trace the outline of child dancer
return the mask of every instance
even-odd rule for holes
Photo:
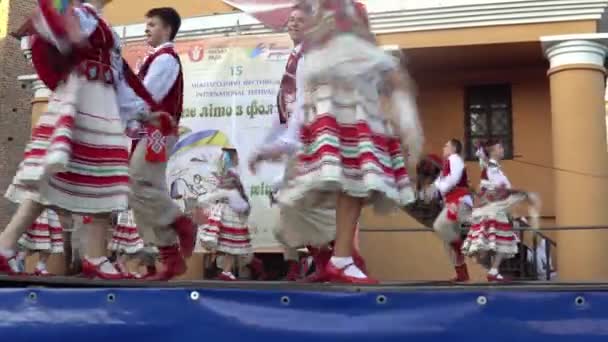
[[[217,277],[221,280],[230,281],[236,280],[234,273],[237,257],[247,256],[252,254],[250,238],[250,232],[247,222],[250,211],[250,205],[237,170],[239,161],[237,150],[233,148],[224,148],[220,159],[217,177],[219,181],[218,189],[210,194],[199,197],[199,201],[203,204],[211,204],[207,224],[203,225],[199,237],[203,247],[208,250],[217,252],[222,254],[221,274]]]
[[[483,265],[482,261],[489,253],[493,258],[487,277],[489,282],[501,282],[507,280],[499,273],[499,268],[503,260],[514,257],[518,252],[518,237],[513,228],[510,210],[514,205],[526,200],[530,206],[530,213],[533,219],[533,226],[537,227],[540,203],[536,195],[524,192],[512,190],[510,182],[502,170],[499,162],[504,156],[504,149],[501,143],[497,141],[491,141],[484,147],[479,149],[477,153],[482,167],[482,176],[480,190],[481,205],[473,210],[472,217],[472,225],[462,247],[463,254],[476,257],[479,263]]]
[[[53,210],[47,209],[39,216],[31,227],[23,234],[19,240],[19,244],[26,252],[28,257],[36,253],[38,254],[38,261],[34,271],[34,275],[41,276],[50,276],[51,274],[47,268],[48,259],[53,254],[58,254],[64,252],[63,237],[63,230],[58,216]]]

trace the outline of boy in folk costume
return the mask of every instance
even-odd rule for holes
[[[250,211],[250,205],[238,172],[238,154],[235,148],[223,148],[216,176],[219,182],[218,188],[214,191],[198,198],[199,204],[210,206],[207,223],[201,227],[200,238],[203,247],[210,251],[221,253],[222,257],[221,267],[222,273],[217,277],[221,280],[230,281],[237,280],[233,273],[236,265],[237,257],[249,257],[252,253],[250,231],[247,222]]]
[[[93,218],[87,230],[88,238],[83,263],[83,271],[86,276],[107,279],[121,279],[121,275],[106,257],[106,232],[109,228],[111,212],[123,210],[127,208],[128,176],[128,140],[120,120],[116,94],[112,51],[119,49],[119,39],[106,21],[102,19],[99,12],[110,0],[92,0],[85,4],[68,8],[62,13],[58,12],[50,0],[39,0],[39,9],[30,22],[35,33],[32,46],[33,62],[39,76],[53,92],[47,112],[42,115],[33,131],[31,140],[26,149],[25,156],[5,196],[18,204],[19,208],[4,231],[0,235],[0,272],[12,273],[8,262],[14,257],[17,240],[46,208],[54,208],[62,222],[67,222],[71,213],[89,215]]]
[[[372,205],[382,213],[412,202],[415,198],[405,164],[416,164],[422,143],[422,133],[419,125],[417,109],[409,80],[402,74],[399,62],[376,46],[364,7],[350,0],[302,0],[315,10],[312,27],[307,33],[304,45],[304,57],[298,67],[295,121],[286,128],[296,130],[300,145],[296,154],[296,164],[286,183],[277,196],[277,201],[281,208],[311,208],[329,205],[336,210],[336,240],[333,255],[323,271],[326,280],[333,282],[366,284],[377,283],[356,266],[353,259],[353,244],[356,227],[363,205]],[[271,149],[258,154],[252,163],[275,158],[284,152]],[[403,146],[408,150],[409,158],[404,157]]]
[[[443,241],[447,252],[450,256],[451,260],[456,272],[456,276],[453,280],[459,282],[464,282],[469,280],[468,270],[462,252],[462,240],[460,228],[462,223],[469,219],[473,204],[472,197],[469,190],[468,179],[464,161],[460,155],[462,151],[462,145],[460,141],[456,139],[452,139],[445,144],[443,151],[444,160],[440,176],[435,181],[427,190],[431,193],[430,198],[439,195],[442,197],[444,206],[433,224],[433,228]]]
[[[513,229],[512,218],[510,210],[514,205],[526,200],[529,205],[529,211],[533,220],[532,226],[537,228],[540,202],[535,194],[513,190],[508,179],[502,170],[499,162],[504,156],[504,149],[501,143],[497,141],[490,141],[484,147],[480,147],[477,152],[482,169],[480,192],[481,205],[473,210],[472,217],[472,225],[461,249],[465,255],[476,257],[479,262],[489,255],[493,257],[492,263],[487,275],[487,280],[491,282],[502,282],[507,280],[499,272],[499,267],[503,261],[516,255],[519,251],[518,246],[519,238]]]
[[[59,216],[53,210],[47,209],[37,218],[33,225],[29,227],[19,240],[19,245],[26,251],[28,256],[37,253],[38,255],[38,261],[34,271],[34,275],[41,276],[47,276],[51,275],[47,268],[47,264],[49,257],[53,254],[58,254],[64,252],[63,233],[63,229],[59,220]]]
[[[129,120],[128,127],[131,136],[136,137],[143,131],[131,157],[129,174],[131,185],[129,204],[133,210],[134,218],[141,230],[146,241],[152,240],[159,250],[162,267],[156,275],[146,278],[152,280],[167,280],[186,272],[185,258],[191,256],[195,242],[195,226],[189,217],[184,214],[170,196],[166,181],[166,172],[168,153],[177,141],[177,129],[182,110],[183,100],[183,76],[180,59],[174,47],[173,41],[181,25],[181,18],[173,8],[155,8],[146,13],[147,21],[146,29],[147,43],[155,49],[145,60],[138,74],[143,81],[143,85],[158,105],[156,108],[151,108],[141,99],[134,101],[132,113],[144,113],[156,110],[170,114],[170,119],[166,116],[159,116],[160,127],[149,124],[141,124],[141,117]]]

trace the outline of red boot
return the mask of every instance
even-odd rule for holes
[[[158,247],[159,251],[159,259],[163,266],[162,270],[145,277],[144,280],[157,281],[167,281],[186,272],[187,266],[178,246],[173,244],[172,246],[162,247]]]
[[[368,276],[365,278],[358,278],[349,276],[345,274],[345,270],[350,266],[355,264],[348,265],[343,268],[337,268],[332,262],[328,262],[325,268],[325,273],[329,282],[336,283],[352,284],[361,285],[372,285],[380,283],[376,280]]]
[[[12,258],[7,258],[1,255],[0,256],[0,274],[13,275],[17,275],[18,273],[13,270],[10,265],[10,261],[11,259],[15,259],[15,256],[11,257]]]
[[[185,258],[189,258],[192,254],[194,250],[196,241],[196,226],[192,220],[188,216],[182,215],[175,220],[171,225],[175,230],[178,236],[179,240],[179,246],[182,254]]]
[[[455,266],[455,268],[456,276],[450,281],[454,282],[465,282],[469,281],[470,278],[468,273],[468,269],[466,264],[461,264],[463,265]]]
[[[300,277],[300,270],[301,270],[299,262],[294,260],[289,260],[287,261],[288,267],[288,272],[286,278],[287,281],[297,281]]]
[[[467,266],[465,262],[465,258],[462,252],[462,248],[463,240],[458,240],[451,243],[450,245],[454,253],[456,258],[456,262],[457,266],[455,266],[456,276],[451,280],[454,282],[466,282],[470,279]]]
[[[94,264],[85,258],[82,261],[82,273],[84,277],[92,279],[113,280],[121,280],[126,279],[124,275],[117,269],[117,273],[106,273],[101,270],[101,266],[107,263],[111,264],[110,260],[106,259],[104,261],[97,265]],[[111,265],[115,268],[115,265]]]
[[[320,249],[310,249],[312,258],[315,265],[315,271],[304,279],[304,282],[312,283],[316,283],[329,281],[327,272],[326,271],[326,267],[330,260],[333,253],[329,248],[324,248]]]

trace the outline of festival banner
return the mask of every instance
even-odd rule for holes
[[[247,162],[252,151],[264,138],[272,126],[278,123],[276,100],[279,85],[292,44],[287,35],[269,35],[265,36],[245,36],[179,40],[175,45],[181,60],[184,73],[184,108],[179,127],[179,141],[171,152],[167,178],[174,198],[178,198],[183,208],[196,214],[196,197],[213,190],[218,182],[212,174],[216,169],[222,147],[234,146],[237,150],[239,158],[238,169],[251,203],[252,209],[249,222],[253,232],[253,245],[256,250],[278,248],[273,232],[278,220],[278,208],[270,206],[269,198],[271,190],[270,181],[282,172],[282,165],[263,165],[255,177],[248,171]],[[124,45],[123,56],[136,71],[140,67],[149,49],[143,42],[129,42]]]

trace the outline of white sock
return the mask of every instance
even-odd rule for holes
[[[491,268],[489,272],[487,273],[492,276],[497,276],[499,273],[498,269],[496,268]]]
[[[107,257],[99,257],[95,258],[85,257],[85,259],[93,264],[98,266],[101,265],[100,270],[101,272],[109,274],[119,274],[119,272],[116,268],[112,263],[108,261]]]
[[[351,277],[363,279],[368,277],[356,266],[355,267],[354,261],[352,257],[338,257],[332,256],[331,261],[333,265],[339,269],[343,269],[346,267],[344,274]]]
[[[234,273],[230,272],[223,271],[222,273],[226,276],[230,277],[232,279],[236,279],[236,277],[232,274]]]
[[[11,258],[15,256],[15,252],[13,249],[9,249],[0,247],[0,255],[6,258]]]
[[[47,268],[46,263],[41,261],[38,261],[37,265],[36,266],[36,270],[41,271],[45,271]]]

